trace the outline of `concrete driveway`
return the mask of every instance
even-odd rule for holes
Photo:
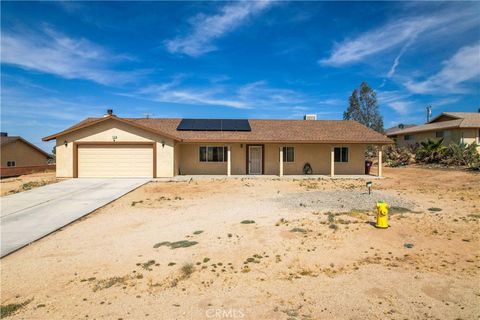
[[[24,192],[0,198],[1,204],[0,226],[1,232],[1,258],[6,255],[30,243],[43,237],[107,204],[146,183],[150,179],[72,179],[49,185]]]

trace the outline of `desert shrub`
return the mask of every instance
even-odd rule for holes
[[[404,147],[400,147],[395,145],[389,145],[384,148],[383,159],[384,163],[388,166],[394,167],[406,165],[414,163],[439,164],[450,166],[464,166],[471,170],[480,170],[480,155],[477,150],[478,146],[476,143],[468,144],[458,144],[452,143],[448,145],[443,145],[443,139],[427,139],[419,144],[415,144]]]
[[[416,151],[415,157],[418,162],[427,163],[439,163],[443,158],[446,147],[443,143],[443,139],[426,139],[420,143],[420,145]]]
[[[449,144],[444,151],[444,156],[441,160],[441,163],[447,165],[459,165],[457,166],[465,165],[465,153],[466,145],[464,144]]]
[[[462,144],[451,144],[446,147],[443,152],[443,156],[440,163],[447,165],[452,165],[465,166],[470,169],[475,170],[480,170],[480,155],[477,150],[478,145],[475,143],[469,144],[469,145],[461,143]]]
[[[480,155],[478,151],[478,146],[475,142],[473,143],[468,145],[465,150],[465,164],[469,169],[476,170],[480,170]]]
[[[396,167],[411,164],[415,162],[415,153],[413,152],[411,147],[401,147],[394,145],[390,145],[385,147],[383,155],[383,160],[386,165],[392,167]]]

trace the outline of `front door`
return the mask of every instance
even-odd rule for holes
[[[249,174],[262,174],[262,146],[249,146]]]

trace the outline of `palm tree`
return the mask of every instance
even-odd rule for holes
[[[443,144],[443,138],[438,140],[429,138],[421,142],[419,147],[416,152],[416,159],[421,162],[430,163],[437,162],[443,155],[443,153],[446,148]]]

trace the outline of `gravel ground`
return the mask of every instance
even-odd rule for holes
[[[382,193],[374,190],[370,195],[366,192],[354,190],[336,190],[334,191],[315,191],[300,193],[286,195],[280,199],[284,206],[295,208],[303,207],[320,211],[330,211],[334,212],[349,211],[353,209],[357,209],[366,210],[373,209],[377,201],[382,200],[388,203],[392,207],[401,207],[413,210],[416,205],[414,202]]]

